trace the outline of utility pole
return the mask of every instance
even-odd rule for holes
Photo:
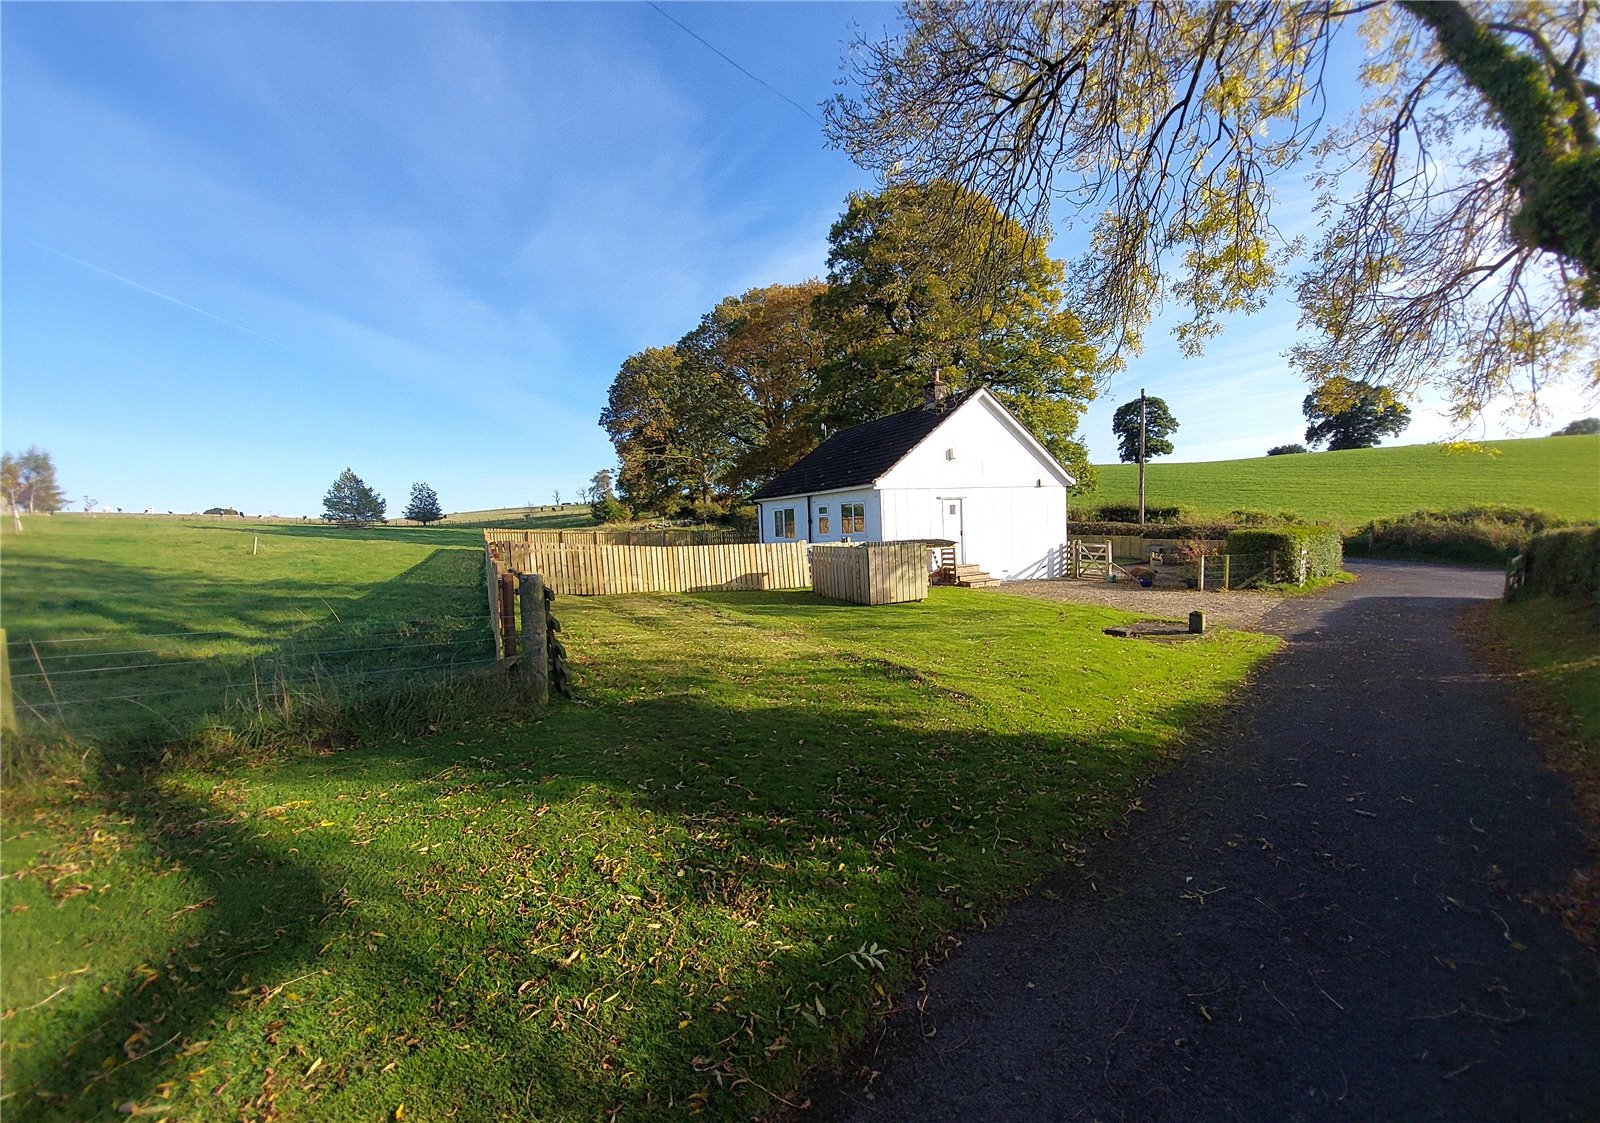
[[[1140,430],[1138,463],[1139,471],[1139,524],[1142,528],[1145,524],[1145,499],[1146,495],[1145,478],[1146,443],[1146,397],[1144,388],[1141,388],[1140,399]]]

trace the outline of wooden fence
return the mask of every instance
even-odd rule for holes
[[[542,541],[493,541],[486,530],[486,551],[491,559],[490,568],[540,574],[556,593],[578,595],[801,588],[811,586],[811,573],[805,541],[684,546],[647,546],[576,544]]]
[[[716,545],[755,542],[754,534],[722,528],[592,529],[532,530],[485,528],[485,542],[498,542],[553,545],[664,546]]]
[[[929,586],[928,546],[919,541],[812,546],[810,552],[813,588],[818,595],[857,603],[874,605],[924,600]]]

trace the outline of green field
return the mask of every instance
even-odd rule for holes
[[[938,588],[926,603],[873,608],[825,603],[798,592],[558,599],[579,696],[540,715],[507,712],[466,732],[373,740],[349,752],[297,752],[254,767],[169,764],[144,771],[91,753],[83,773],[6,791],[0,888],[3,1115],[8,1119],[185,1118],[658,1120],[698,1110],[711,1119],[749,1119],[803,1093],[805,1075],[862,1039],[926,961],[1136,805],[1139,785],[1199,732],[1277,641],[1225,631],[1175,645],[1110,639],[1101,630],[1124,613]],[[34,522],[28,545],[5,542],[5,615],[31,629],[229,629],[257,644],[308,614],[347,613],[374,599],[420,613],[478,597],[477,576],[433,530],[261,535],[176,526],[128,538],[108,520]],[[107,578],[84,605],[84,570]]]
[[[274,523],[243,519],[190,519],[64,516],[26,518],[23,534],[6,533],[0,564],[7,646],[19,712],[29,726],[43,722],[95,743],[178,737],[219,709],[253,700],[279,680],[365,686],[421,666],[466,667],[493,659],[481,581],[482,537],[478,530],[378,528],[354,531],[312,523]]]
[[[1600,435],[1483,442],[1487,451],[1451,454],[1438,444],[1333,452],[1322,452],[1203,463],[1166,463],[1158,459],[1146,465],[1148,506],[1178,506],[1197,516],[1223,516],[1236,509],[1293,513],[1301,518],[1330,521],[1351,530],[1373,519],[1404,515],[1420,509],[1452,510],[1489,505],[1529,508],[1566,520],[1600,520]],[[1074,498],[1074,506],[1137,502],[1137,466],[1130,464],[1101,465],[1098,490]]]

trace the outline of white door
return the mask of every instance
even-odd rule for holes
[[[941,498],[942,537],[956,542],[956,555],[958,563],[966,563],[963,526],[963,500],[959,498]]]

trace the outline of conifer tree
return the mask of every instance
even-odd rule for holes
[[[324,498],[324,517],[327,521],[348,526],[365,526],[385,521],[386,502],[347,467],[338,477]]]
[[[442,519],[444,515],[435,491],[423,481],[412,484],[410,499],[401,517],[426,525]]]

